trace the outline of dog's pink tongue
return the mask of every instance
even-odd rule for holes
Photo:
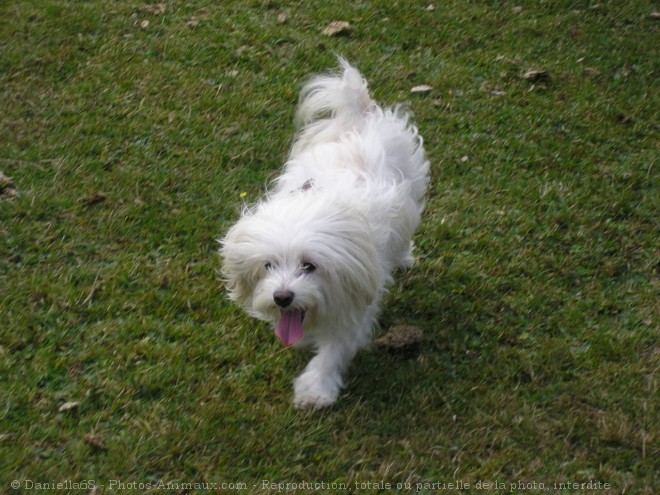
[[[302,338],[303,334],[302,322],[303,314],[301,310],[293,310],[289,311],[281,311],[281,317],[275,329],[275,333],[285,346],[290,346]]]

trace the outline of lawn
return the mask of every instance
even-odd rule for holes
[[[143,493],[151,487],[167,493],[327,493],[542,493],[653,494],[660,484],[658,396],[660,253],[658,6],[652,1],[389,2],[173,1],[161,4],[136,1],[6,0],[0,8],[0,493]],[[417,265],[399,274],[386,299],[378,336],[394,325],[412,325],[423,331],[421,343],[405,352],[379,347],[357,356],[346,389],[335,406],[316,413],[291,407],[291,382],[310,356],[283,348],[268,325],[252,320],[228,301],[219,273],[218,239],[278,173],[291,143],[297,91],[308,76],[334,66],[340,53],[364,72],[375,98],[387,104],[405,103],[413,112],[432,164],[432,180],[422,226],[416,234]],[[333,20],[351,23],[347,31],[332,36],[322,32]],[[430,85],[431,91],[410,92],[419,85]]]

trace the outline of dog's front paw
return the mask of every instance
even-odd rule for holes
[[[297,378],[294,383],[294,397],[293,402],[295,407],[300,409],[307,408],[320,409],[332,405],[336,400],[339,394],[341,387],[341,382],[335,378],[327,377],[322,377],[312,370],[304,373]]]

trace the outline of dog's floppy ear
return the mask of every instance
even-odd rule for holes
[[[363,231],[362,235],[353,236],[348,242],[349,246],[349,256],[343,260],[343,269],[339,274],[345,289],[347,289],[354,303],[362,307],[370,306],[376,298],[378,291],[381,286],[380,278],[382,277],[381,270],[377,260],[377,254],[372,243],[365,237],[367,237]]]
[[[229,291],[229,296],[231,300],[244,307],[248,307],[252,294],[252,284],[249,278],[244,276],[242,272],[226,268],[228,263],[224,262],[222,271],[225,278],[226,286]]]
[[[339,219],[335,219],[327,225],[328,232],[322,234],[318,240],[317,252],[323,259],[323,263],[334,287],[333,295],[342,301],[338,303],[343,305],[364,308],[372,304],[377,297],[385,276],[378,254],[375,248],[370,227],[358,216],[350,215]]]
[[[229,291],[229,296],[231,300],[244,307],[249,307],[255,283],[257,279],[257,268],[254,261],[252,244],[247,236],[242,232],[238,223],[233,227],[221,241],[220,253],[223,259],[221,271],[225,280],[226,286]]]

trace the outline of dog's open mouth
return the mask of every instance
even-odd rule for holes
[[[302,323],[305,315],[305,311],[301,309],[282,310],[280,318],[275,329],[275,333],[285,346],[289,346],[294,344],[303,337],[303,330]]]

